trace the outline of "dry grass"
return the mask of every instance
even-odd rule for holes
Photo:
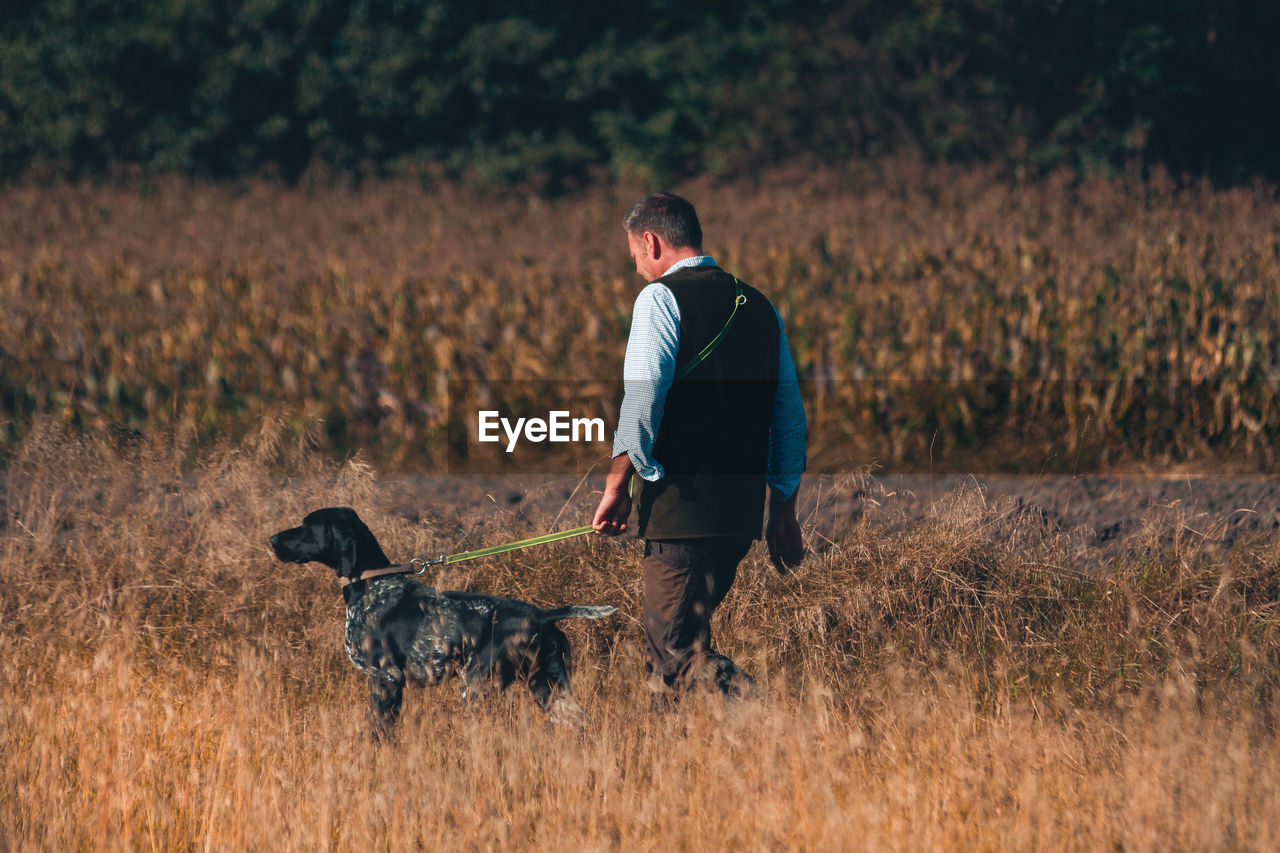
[[[926,519],[910,521],[865,477],[820,481],[805,492],[805,523],[818,550],[800,574],[780,579],[753,553],[718,619],[718,644],[763,679],[767,698],[745,706],[693,701],[676,713],[651,714],[640,680],[636,546],[585,539],[452,568],[436,582],[552,602],[617,603],[622,615],[603,623],[571,623],[578,695],[594,721],[586,736],[549,727],[519,690],[464,708],[453,685],[409,695],[398,742],[373,748],[364,741],[363,683],[341,652],[342,606],[327,569],[276,564],[264,537],[319,505],[356,505],[394,557],[516,537],[551,526],[561,486],[535,486],[522,504],[497,506],[477,497],[396,513],[390,485],[361,463],[328,464],[273,422],[240,444],[198,447],[193,433],[153,433],[126,447],[41,426],[23,441],[6,473],[0,533],[0,848],[23,849],[870,849],[1270,849],[1280,832],[1280,741],[1275,733],[1280,549],[1273,540],[1244,541],[1225,551],[1186,531],[1176,507],[1154,513],[1113,552],[1104,552],[1025,505],[992,501],[972,487],[943,496]],[[584,516],[591,495],[572,497],[565,518]],[[861,493],[863,512],[831,511]]]
[[[441,458],[448,381],[583,380],[617,372],[635,282],[616,225],[638,188],[599,189],[569,201],[489,200],[397,183],[354,190],[169,184],[143,192],[78,185],[0,190],[0,450],[6,458],[0,500],[0,849],[386,849],[416,846],[446,849],[1270,849],[1279,835],[1280,544],[1271,538],[1205,536],[1226,520],[1191,517],[1176,503],[1154,508],[1107,545],[1026,503],[994,500],[972,484],[941,496],[920,519],[866,476],[814,479],[802,496],[813,553],[802,573],[780,578],[754,553],[717,619],[717,643],[763,681],[765,700],[744,706],[693,700],[675,714],[652,714],[640,682],[638,557],[634,544],[579,540],[447,569],[432,582],[552,603],[614,603],[622,613],[603,623],[571,623],[578,695],[594,721],[585,737],[549,727],[519,690],[465,708],[452,685],[409,696],[398,742],[374,748],[364,740],[363,682],[341,653],[342,605],[326,569],[276,564],[264,539],[319,505],[355,505],[395,557],[473,547],[582,523],[593,499],[559,480],[527,478],[522,503],[491,501],[471,482],[420,506],[368,464],[324,462],[333,448],[366,447],[383,471]],[[1010,187],[983,171],[926,170],[899,162],[868,171],[683,188],[702,208],[713,254],[777,298],[793,340],[823,466],[877,458],[905,467],[974,470],[996,461],[1024,470],[1205,459],[1272,471],[1280,417],[1280,206],[1269,188],[1225,190],[1091,178]]]
[[[989,170],[930,168],[902,162],[801,177],[777,174],[758,184],[682,186],[704,212],[709,251],[775,299],[785,317],[808,399],[818,462],[841,470],[877,458],[896,469],[1063,471],[1113,463],[1211,460],[1241,469],[1275,470],[1275,437],[1280,431],[1280,208],[1272,188],[1230,189],[1062,175],[1034,184],[1010,185]],[[290,412],[299,426],[315,415],[326,418],[328,443],[340,451],[359,447],[386,466],[442,462],[450,381],[549,380],[580,382],[617,376],[637,282],[628,265],[618,222],[639,188],[605,187],[566,200],[495,200],[401,182],[353,189],[202,186],[173,181],[143,192],[90,185],[0,189],[0,339],[0,415],[12,419],[0,448],[12,447],[41,416],[76,425],[148,430],[179,424],[205,437],[244,433],[264,417]],[[529,400],[496,399],[523,412]]]

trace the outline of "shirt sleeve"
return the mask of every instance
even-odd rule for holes
[[[624,393],[613,448],[613,457],[627,453],[639,476],[648,481],[657,481],[665,475],[665,469],[651,454],[664,410],[666,396],[674,378],[680,331],[679,309],[674,294],[667,286],[655,282],[643,288],[635,302],[623,369]]]
[[[798,488],[807,463],[806,448],[807,423],[799,389],[798,380],[786,335],[779,314],[779,357],[778,382],[772,407],[769,437],[769,450],[766,478],[778,501],[788,499]]]

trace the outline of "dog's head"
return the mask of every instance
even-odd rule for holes
[[[353,509],[343,507],[333,507],[316,510],[307,515],[300,526],[278,532],[269,538],[271,547],[280,560],[299,563],[318,562],[333,568],[339,577],[351,579],[367,570],[386,567],[391,565],[375,538]]]

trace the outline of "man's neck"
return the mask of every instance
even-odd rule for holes
[[[702,248],[683,247],[679,249],[665,251],[658,266],[665,271],[663,274],[670,272],[672,268],[681,263],[689,260],[703,256]]]
[[[701,256],[704,254],[701,247],[681,247],[674,249],[670,249],[663,255],[662,260],[668,267],[687,260]]]

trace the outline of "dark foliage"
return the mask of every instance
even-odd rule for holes
[[[1280,22],[1280,7],[1234,0],[911,0],[756,0],[692,4],[663,0],[620,6],[539,2],[450,3],[392,0],[10,0],[0,12],[0,176],[101,173],[120,164],[218,177],[272,171],[294,179],[310,166],[354,174],[431,170],[553,188],[583,180],[601,169],[656,182],[687,172],[742,173],[784,161],[828,161],[909,149],[933,159],[1004,158],[1015,168],[1163,163],[1177,170],[1231,180],[1280,173],[1274,102],[1280,71],[1269,41]]]

